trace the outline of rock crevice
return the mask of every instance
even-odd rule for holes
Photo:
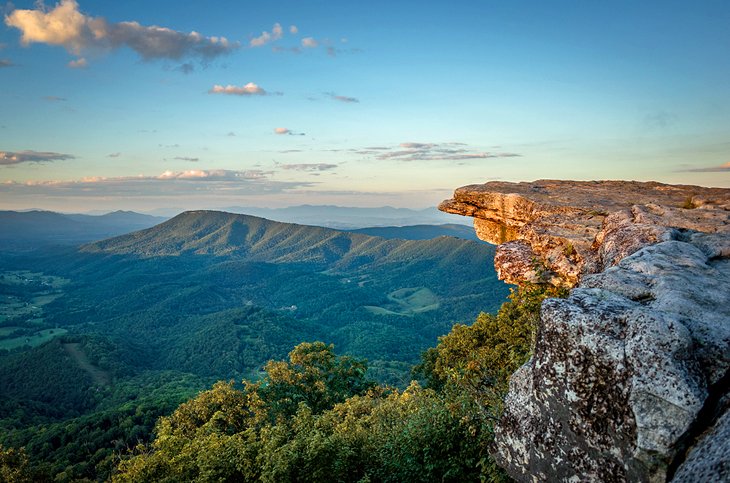
[[[512,376],[503,415],[495,431],[494,458],[520,481],[663,481],[673,477],[679,481],[700,470],[710,481],[730,478],[725,456],[730,452],[730,441],[722,439],[728,430],[727,403],[709,423],[705,413],[709,400],[727,401],[727,385],[721,384],[730,368],[730,189],[615,181],[583,182],[542,180],[531,183],[491,183],[462,187],[439,207],[444,211],[475,217],[475,230],[482,240],[500,244],[494,261],[499,277],[510,283],[538,282],[574,287],[567,298],[544,301],[533,357]]]

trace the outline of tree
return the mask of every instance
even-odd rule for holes
[[[259,382],[247,385],[247,392],[255,392],[268,408],[269,418],[273,422],[279,419],[292,417],[298,410],[300,403],[304,403],[314,414],[318,414],[353,395],[362,394],[375,384],[366,379],[367,366],[365,362],[348,356],[337,356],[334,352],[334,346],[320,342],[300,343],[289,353],[289,361],[269,361],[265,367],[267,376]]]
[[[33,482],[29,467],[29,461],[24,449],[6,448],[0,444],[0,482],[17,483]]]

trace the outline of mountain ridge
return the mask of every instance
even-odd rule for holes
[[[465,241],[444,237],[428,240],[385,239],[381,237],[317,226],[278,222],[256,216],[209,210],[197,210],[186,212],[151,228],[87,244],[81,247],[81,252],[123,255],[134,255],[144,257],[193,255],[223,256],[276,263],[298,263],[332,264],[345,266],[362,265],[383,257],[388,260],[407,258],[409,249],[416,248],[420,251],[432,252],[434,248],[438,251],[444,246],[452,246],[456,250]]]

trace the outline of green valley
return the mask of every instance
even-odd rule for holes
[[[419,362],[420,356],[456,323],[471,323],[480,311],[495,311],[506,298],[507,286],[497,280],[490,262],[494,248],[484,243],[441,236],[426,240],[389,239],[325,228],[274,222],[256,217],[219,212],[187,212],[152,228],[81,246],[55,246],[32,251],[6,251],[0,256],[2,317],[0,329],[0,367],[0,445],[25,448],[32,465],[64,482],[77,478],[106,478],[112,472],[114,455],[150,440],[156,419],[217,380],[256,381],[263,377],[265,362],[284,358],[298,343],[316,341],[336,345],[338,353],[368,360],[368,379],[404,389],[411,382],[411,367]]]

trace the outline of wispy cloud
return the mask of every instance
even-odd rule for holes
[[[338,164],[315,163],[302,163],[300,164],[284,164],[279,166],[280,168],[285,170],[306,171],[311,172],[332,170],[338,167]]]
[[[226,95],[249,96],[259,95],[262,96],[269,95],[268,92],[253,82],[250,82],[242,86],[230,85],[225,86],[221,85],[214,85],[208,92],[211,94],[222,94]]]
[[[178,160],[192,162],[198,162],[200,158],[196,157],[178,156],[173,158],[174,160]]]
[[[289,30],[290,34],[294,35],[298,34],[299,31],[297,26],[295,25],[290,25]]]
[[[121,154],[121,152],[117,152],[115,153],[111,153],[107,155],[107,157],[112,158],[116,158],[120,156]]]
[[[354,151],[359,154],[372,156],[377,160],[416,161],[444,160],[461,161],[478,159],[501,158],[520,157],[520,154],[509,152],[489,152],[479,151],[463,143],[452,142],[448,143],[435,143],[405,142],[394,147],[376,146]]]
[[[8,59],[0,59],[0,68],[10,67],[14,67],[18,65],[13,63],[13,62]]]
[[[72,60],[67,63],[68,68],[81,69],[86,68],[88,64],[86,59],[84,58],[77,58],[79,59]]]
[[[92,17],[80,12],[78,4],[75,0],[62,0],[51,10],[41,3],[33,10],[16,9],[11,12],[5,17],[5,25],[21,30],[21,43],[27,46],[33,43],[39,43],[62,46],[69,52],[76,55],[88,50],[109,50],[125,47],[132,49],[144,60],[167,59],[176,60],[193,57],[206,61],[231,52],[241,46],[236,42],[230,42],[224,37],[206,37],[194,31],[186,33],[159,26],[144,26],[134,21],[112,23],[101,17]],[[76,63],[87,62],[83,59],[77,59]],[[80,65],[68,65],[72,67],[80,67]]]
[[[67,99],[62,97],[56,96],[43,96],[42,99],[51,102],[60,102],[67,101]]]
[[[272,28],[271,32],[266,31],[262,32],[260,36],[251,39],[249,43],[250,47],[260,47],[265,45],[271,42],[281,39],[283,35],[283,31],[282,27],[279,23],[275,23]]]
[[[35,162],[35,163],[59,161],[64,160],[75,159],[75,156],[67,154],[52,152],[40,152],[29,150],[16,152],[0,151],[0,165],[13,165],[22,163]]]
[[[300,136],[304,136],[305,134],[306,133],[295,132],[287,128],[282,127],[278,127],[274,129],[274,133],[278,135],[287,135]]]
[[[177,69],[178,70],[186,75],[191,73],[195,71],[195,66],[191,63],[189,61],[178,66]]]
[[[688,169],[680,170],[682,172],[730,172],[730,162],[727,162],[721,165],[709,167]]]
[[[352,97],[340,95],[334,94],[336,93],[329,92],[324,94],[328,96],[332,99],[340,102],[347,103],[360,103],[359,99]]]

